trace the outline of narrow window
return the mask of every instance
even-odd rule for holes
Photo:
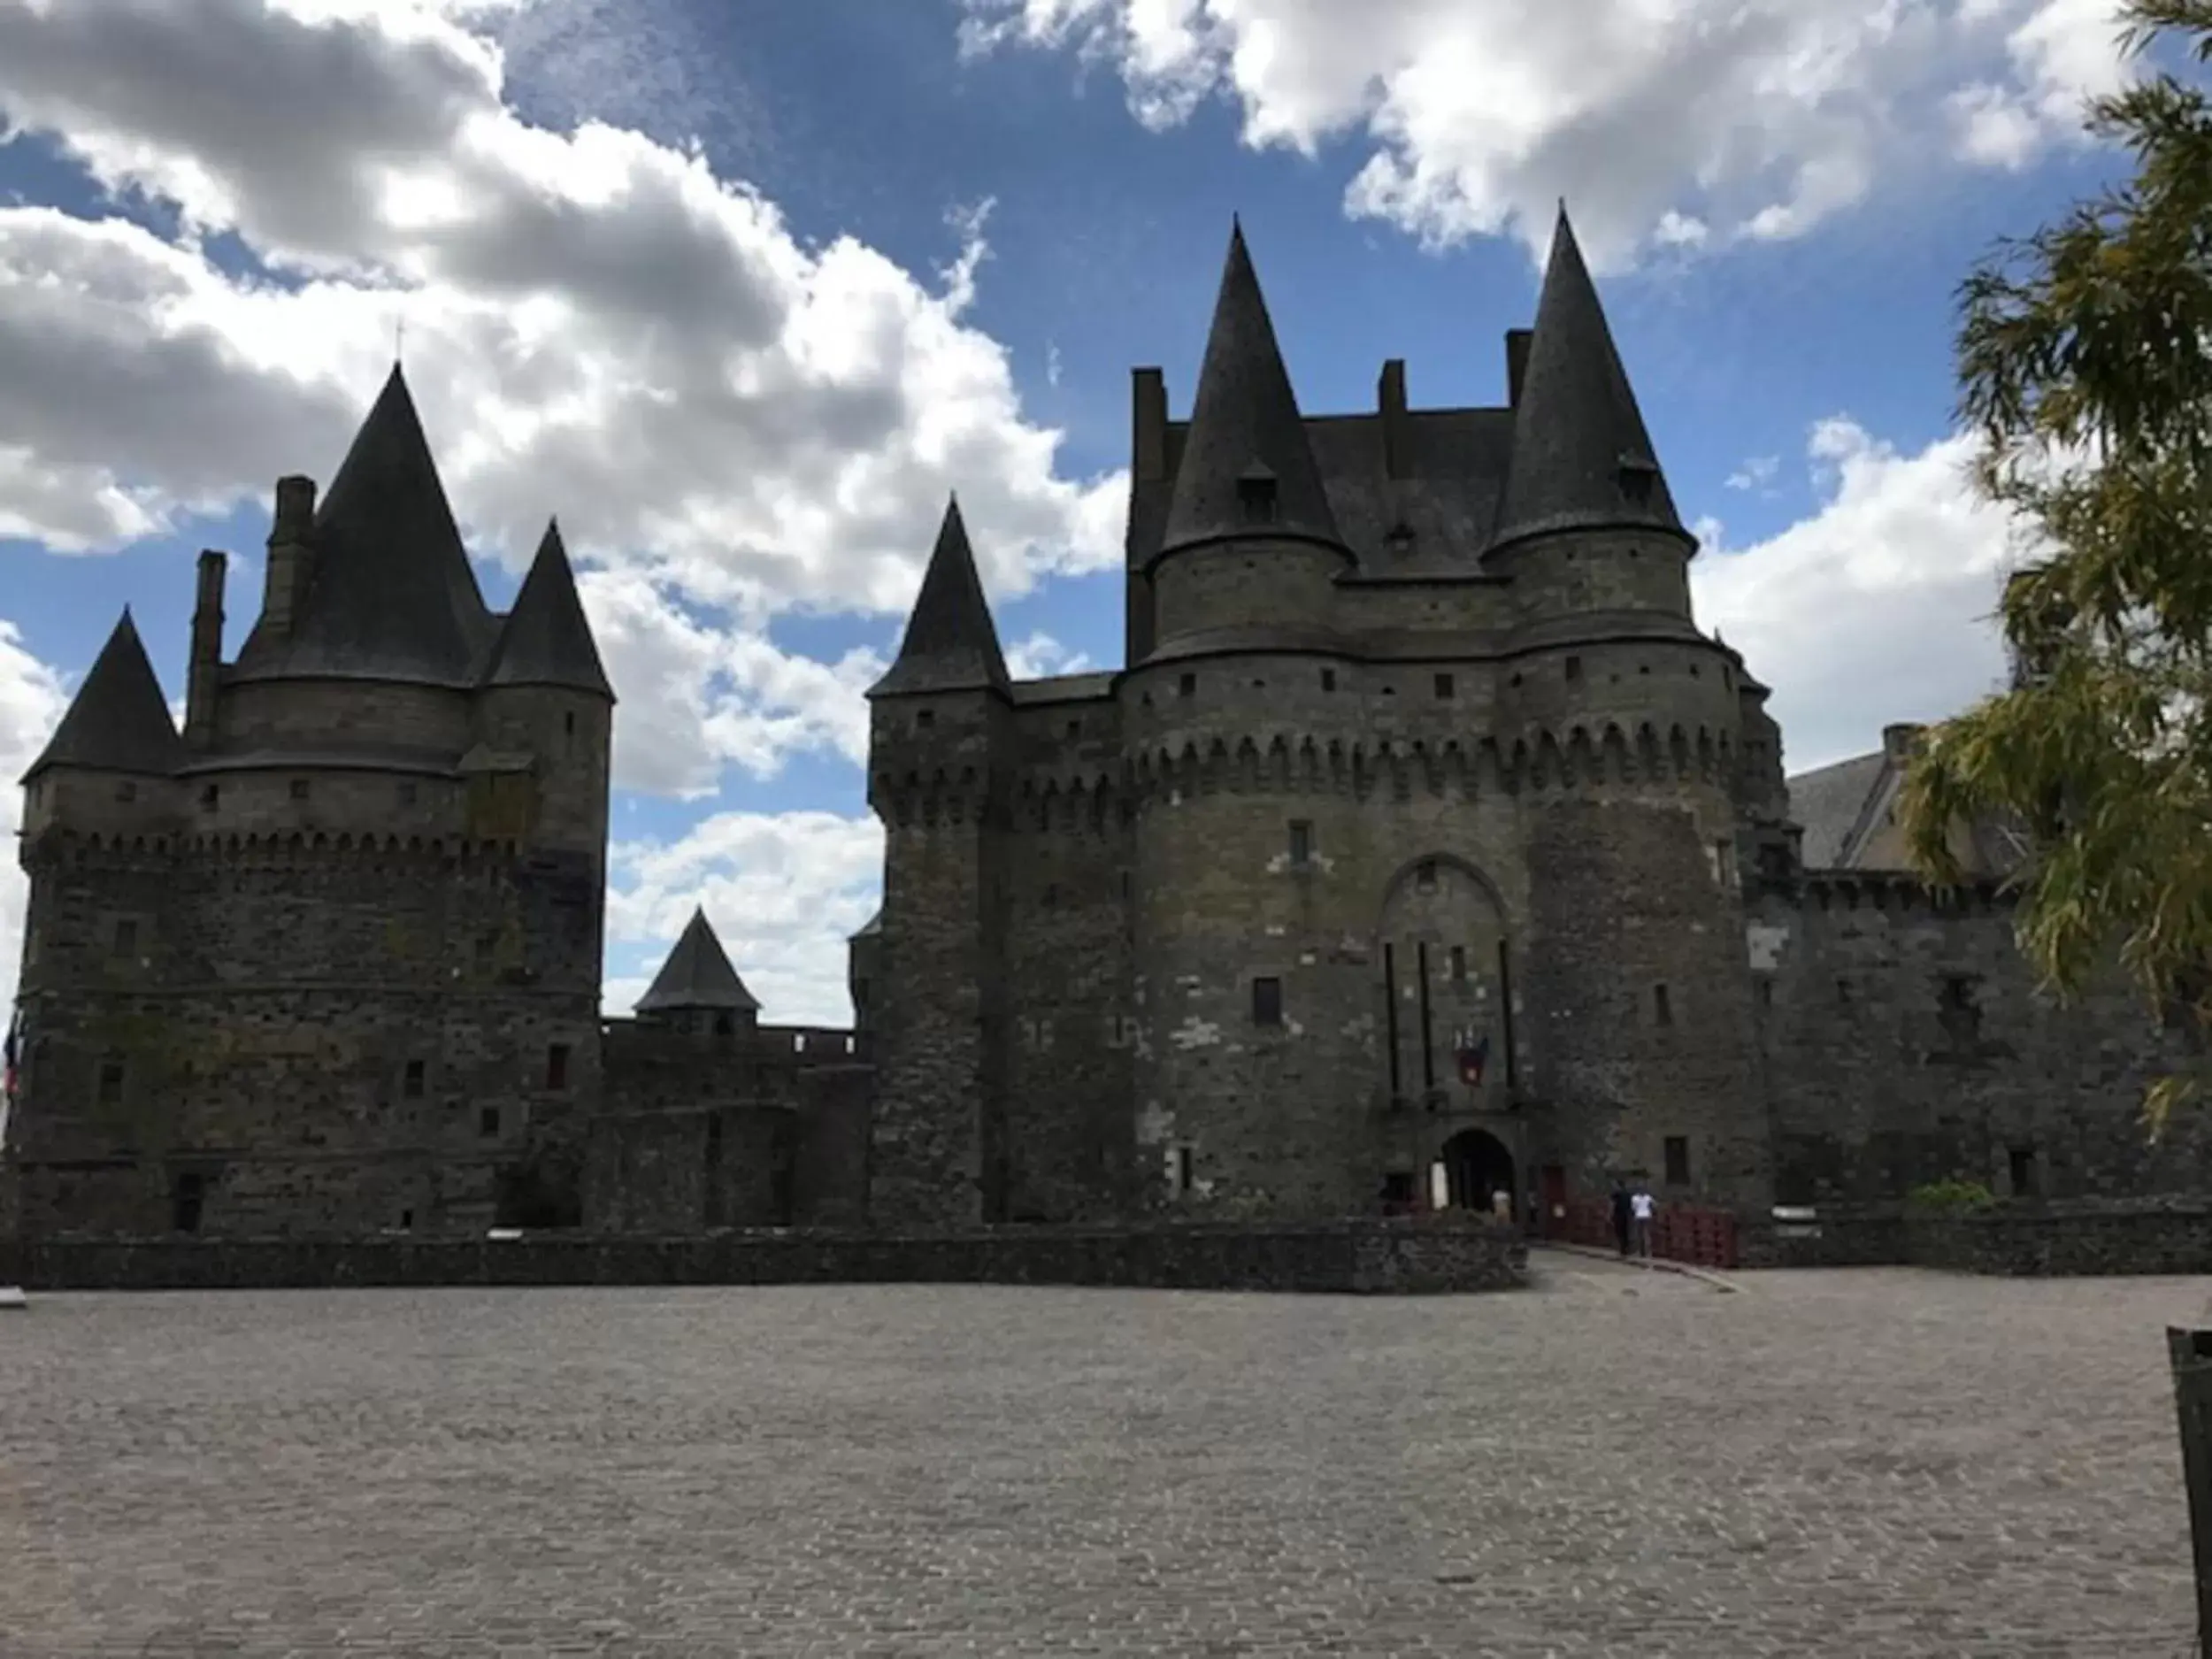
[[[1839,1005],[1849,1005],[1853,1000],[1853,990],[1852,982],[1847,978],[1839,977],[1836,981],[1837,1000]]]
[[[794,1033],[793,1043],[793,1049],[795,1053],[805,1053],[807,1047],[807,1040],[804,1033]]]
[[[495,1138],[500,1133],[501,1116],[499,1108],[495,1106],[487,1106],[480,1108],[479,1118],[479,1135],[485,1138]]]
[[[927,729],[933,726],[934,719],[934,710],[927,709],[917,710],[915,717],[916,726],[920,729]]]
[[[411,1231],[414,1212],[411,1208],[402,1208],[399,1217],[399,1229],[403,1232]]]
[[[1464,982],[1467,977],[1467,964],[1466,950],[1464,945],[1452,945],[1449,949],[1450,977],[1455,981]]]
[[[295,801],[304,801],[309,798],[310,791],[309,780],[303,779],[293,779],[289,784],[289,791],[290,798]]]
[[[1447,672],[1439,672],[1434,677],[1434,695],[1440,700],[1450,700],[1455,695],[1455,676]]]
[[[1320,672],[1321,688],[1325,692],[1333,692],[1336,687],[1336,676],[1334,669],[1324,667]]]
[[[200,796],[201,810],[211,812],[217,810],[219,803],[219,785],[210,783],[203,787]]]
[[[1570,655],[1564,660],[1564,679],[1571,683],[1581,682],[1583,677],[1583,666],[1582,660],[1578,656]]]
[[[1311,861],[1311,824],[1307,821],[1293,821],[1289,826],[1289,856],[1293,865],[1304,866]]]
[[[726,1010],[716,1012],[712,1020],[712,1032],[715,1036],[726,1038],[734,1034],[734,1023],[733,1016]]]
[[[1252,983],[1252,1016],[1255,1025],[1279,1026],[1283,1022],[1281,981],[1277,978],[1255,978]]]
[[[1042,891],[1041,899],[1042,907],[1048,909],[1056,908],[1058,899],[1058,889],[1056,884],[1048,883]]]
[[[196,1233],[200,1228],[204,1206],[205,1177],[196,1171],[178,1173],[173,1181],[172,1226],[173,1231],[188,1234]]]
[[[133,918],[120,918],[115,921],[112,941],[112,954],[118,957],[131,957],[138,952],[138,922]]]
[[[412,1099],[421,1098],[426,1092],[426,1065],[422,1059],[411,1059],[405,1063],[403,1085],[403,1097]]]
[[[116,783],[115,798],[119,803],[130,803],[135,800],[136,793],[136,786],[134,780],[124,780]]]
[[[1277,480],[1271,476],[1255,473],[1240,478],[1238,485],[1239,498],[1245,523],[1251,525],[1264,525],[1275,522],[1277,504]]]
[[[1424,892],[1433,892],[1437,885],[1437,868],[1434,860],[1424,860],[1417,866],[1416,883],[1417,890]]]
[[[2008,1156],[2011,1191],[2014,1196],[2034,1196],[2038,1191],[2036,1174],[2035,1151],[2032,1146],[2016,1146],[2009,1148]]]
[[[1133,897],[1133,879],[1131,872],[1125,870],[1120,874],[1120,888],[1122,899],[1126,902]]]
[[[1653,1014],[1655,1025],[1670,1027],[1673,1022],[1669,987],[1663,983],[1653,986]]]
[[[1174,1148],[1174,1173],[1175,1189],[1178,1194],[1188,1194],[1194,1187],[1194,1148],[1186,1145]]]
[[[1513,687],[1519,687],[1523,682],[1523,674],[1517,672],[1509,676],[1509,686]]]
[[[571,710],[564,713],[564,727],[565,736],[572,739],[577,733],[577,718],[574,711]]]
[[[1665,1180],[1668,1185],[1681,1186],[1690,1184],[1691,1179],[1689,1141],[1687,1136],[1670,1136],[1664,1140],[1664,1157]]]
[[[1773,982],[1770,977],[1762,975],[1756,979],[1757,999],[1760,1006],[1763,1008],[1771,1008],[1773,1000]]]
[[[121,1061],[109,1060],[102,1063],[98,1071],[97,1097],[99,1103],[105,1105],[119,1103],[124,1095],[125,1068]]]
[[[567,1088],[571,1048],[566,1043],[556,1043],[549,1046],[547,1056],[546,1088],[551,1091],[562,1091]]]
[[[1180,676],[1179,685],[1179,695],[1185,697],[1194,696],[1197,683],[1195,673],[1185,673]]]

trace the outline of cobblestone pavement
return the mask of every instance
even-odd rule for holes
[[[963,1287],[49,1294],[0,1321],[0,1652],[13,1659],[88,1655],[2176,1655],[2190,1653],[2186,1525],[2162,1326],[2212,1312],[2212,1279],[2007,1283],[1889,1270],[1743,1276],[1743,1294],[1578,1258],[1541,1257],[1534,1292],[1440,1301]]]

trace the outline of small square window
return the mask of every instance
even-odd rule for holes
[[[1058,902],[1059,892],[1056,883],[1048,883],[1042,890],[1041,900],[1042,908],[1049,909],[1056,908]]]
[[[309,798],[310,791],[309,780],[303,779],[294,779],[289,782],[289,795],[293,801],[304,801]]]
[[[1185,697],[1194,696],[1196,691],[1197,680],[1194,673],[1185,673],[1180,676],[1179,683],[1179,695]]]
[[[501,1131],[501,1110],[495,1106],[480,1107],[479,1113],[479,1132],[481,1138],[493,1138],[498,1136]]]
[[[1674,1023],[1669,987],[1664,983],[1653,986],[1653,1015],[1655,1025],[1670,1026]]]
[[[1464,946],[1455,944],[1449,948],[1450,977],[1455,981],[1464,982],[1468,976],[1466,950]]]
[[[403,781],[398,785],[398,799],[402,805],[411,806],[417,803],[419,796],[419,787],[414,781]]]
[[[1436,697],[1440,700],[1450,700],[1455,696],[1455,683],[1453,674],[1440,672],[1434,676],[1434,689]]]
[[[1853,984],[1847,978],[1839,977],[1835,982],[1838,1004],[1847,1005],[1853,1002]]]
[[[1691,1182],[1689,1141],[1686,1136],[1666,1137],[1663,1144],[1665,1180],[1668,1185],[1683,1186]]]
[[[2008,1169],[2012,1195],[2023,1197],[2036,1195],[2038,1191],[2035,1150],[2032,1146],[2016,1146],[2008,1148]]]
[[[563,1091],[568,1087],[571,1047],[564,1042],[549,1045],[547,1054],[546,1088],[550,1091]]]
[[[1417,890],[1424,892],[1433,892],[1437,886],[1437,865],[1434,860],[1422,860],[1417,867],[1416,875],[1416,886]]]
[[[115,789],[115,797],[118,802],[127,803],[134,801],[136,797],[136,783],[130,780],[118,780]]]
[[[577,731],[577,717],[573,710],[564,713],[564,726],[565,735],[573,738]]]
[[[726,1038],[734,1035],[735,1027],[733,1016],[727,1010],[715,1012],[711,1024],[712,1034],[719,1038]]]
[[[119,918],[114,924],[111,943],[112,949],[111,954],[119,957],[129,957],[137,954],[139,935],[137,920],[130,918]]]
[[[199,1231],[204,1203],[205,1176],[195,1171],[177,1174],[173,1184],[173,1231],[183,1233],[196,1233]]]
[[[426,1063],[419,1059],[411,1059],[405,1063],[403,1084],[403,1094],[405,1098],[421,1098],[426,1091]]]
[[[1321,688],[1325,692],[1333,692],[1336,688],[1336,675],[1333,668],[1323,668],[1320,672]]]
[[[1303,867],[1311,861],[1312,825],[1306,821],[1293,821],[1289,826],[1289,853],[1291,864]]]
[[[915,722],[918,728],[926,729],[934,726],[934,710],[926,709],[917,710],[915,717]]]
[[[1255,978],[1252,984],[1253,1023],[1263,1026],[1280,1026],[1283,1022],[1282,988],[1280,979],[1271,978]]]
[[[1581,681],[1583,678],[1583,667],[1582,659],[1578,656],[1571,655],[1564,659],[1564,677],[1567,681],[1573,683]]]
[[[1082,732],[1082,726],[1080,720],[1070,720],[1066,726],[1066,737],[1071,740],[1079,739]]]
[[[120,1061],[106,1061],[101,1064],[98,1075],[98,1101],[102,1105],[119,1103],[124,1095],[125,1069]]]
[[[200,807],[203,811],[215,811],[219,805],[219,786],[211,783],[204,786],[200,795]]]
[[[411,1231],[414,1214],[412,1208],[403,1208],[400,1212],[398,1225],[401,1232]]]
[[[1272,524],[1276,519],[1278,495],[1277,481],[1272,476],[1256,474],[1244,475],[1238,482],[1238,495],[1244,520],[1248,525]]]

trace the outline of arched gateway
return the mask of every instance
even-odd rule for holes
[[[1493,1207],[1493,1194],[1502,1190],[1518,1209],[1518,1193],[1512,1152],[1494,1135],[1480,1128],[1468,1128],[1452,1136],[1443,1146],[1439,1161],[1444,1172],[1446,1201],[1452,1209],[1487,1211]]]

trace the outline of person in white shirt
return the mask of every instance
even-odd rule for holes
[[[1631,1197],[1631,1210],[1636,1252],[1640,1257],[1647,1260],[1653,1256],[1652,1232],[1655,1207],[1654,1199],[1647,1187],[1640,1183]]]

